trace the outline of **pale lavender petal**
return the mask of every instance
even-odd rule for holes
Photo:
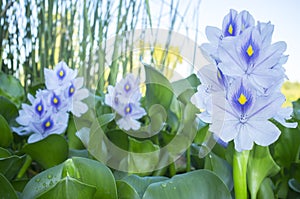
[[[279,137],[281,132],[280,131],[274,124],[266,120],[259,120],[261,121],[254,120],[256,121],[250,120],[252,121],[247,122],[246,129],[247,132],[250,136],[253,141],[257,144],[263,146],[267,146],[275,142]]]
[[[249,132],[246,126],[244,125],[240,125],[240,127],[239,132],[237,136],[234,140],[235,147],[236,151],[240,152],[246,150],[251,150],[253,147],[253,139],[250,137]]]

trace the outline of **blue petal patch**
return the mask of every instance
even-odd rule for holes
[[[75,88],[73,84],[69,87],[68,93],[69,97],[72,97],[73,96],[75,92]]]
[[[252,105],[253,97],[250,91],[246,90],[242,82],[240,87],[234,95],[233,95],[232,99],[232,103],[235,108],[241,115],[245,115],[245,114],[249,109]]]
[[[59,79],[63,80],[66,75],[66,72],[63,68],[62,66],[57,72],[57,77],[58,75]]]
[[[51,103],[54,107],[58,108],[61,103],[61,101],[59,97],[56,95],[54,93],[51,99]]]
[[[44,111],[44,107],[42,101],[42,99],[40,102],[36,104],[35,109],[36,113],[40,116],[42,115]]]
[[[54,124],[53,119],[52,121],[51,117],[48,117],[47,119],[43,121],[42,126],[42,127],[44,130],[45,131],[52,129]]]

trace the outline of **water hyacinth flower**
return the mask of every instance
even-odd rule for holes
[[[69,118],[68,112],[72,112],[75,116],[79,117],[87,111],[88,109],[87,105],[81,101],[89,96],[88,89],[83,88],[83,78],[81,77],[76,78],[77,74],[77,70],[70,69],[64,62],[61,62],[55,66],[54,70],[44,69],[46,85],[47,89],[42,90],[38,90],[35,97],[29,94],[28,93],[28,98],[31,104],[32,105],[22,104],[22,108],[19,112],[19,116],[15,119],[21,126],[12,128],[16,133],[22,136],[25,135],[29,135],[28,143],[36,142],[46,137],[51,134],[60,134],[64,133],[67,127]]]
[[[236,150],[239,151],[252,149],[254,141],[257,145],[268,146],[277,140],[280,134],[280,130],[272,123],[268,120],[278,115],[277,114],[286,98],[280,93],[274,93],[267,97],[263,96],[257,96],[256,91],[246,84],[242,82],[237,81],[234,86],[232,86],[227,99],[226,98],[223,93],[218,93],[214,94],[213,98],[219,99],[214,101],[213,105],[212,122],[209,129],[225,142],[228,142],[234,140]]]
[[[84,81],[82,77],[76,77],[78,73],[76,69],[70,69],[65,62],[60,62],[55,66],[54,70],[45,69],[44,71],[45,79],[45,83],[48,90],[52,90],[55,94],[57,92],[61,93],[61,99],[64,103],[63,107],[67,107],[67,110],[71,112],[76,116],[79,117],[83,114],[88,110],[88,106],[81,101],[88,97],[89,93],[86,88],[82,88]],[[52,99],[53,105],[58,105]],[[60,98],[55,98],[51,97],[54,99],[60,99]]]
[[[274,68],[281,60],[283,56],[284,51],[286,50],[286,46],[285,42],[278,42],[271,45],[263,45],[262,35],[261,35],[256,27],[246,29],[239,37],[225,39],[221,42],[220,47],[218,50],[220,60],[223,60],[218,66],[225,75],[229,75],[234,77],[238,77],[249,80],[251,83],[259,92],[263,93],[265,89],[269,88],[276,82],[280,79],[284,78],[282,71]]]
[[[210,43],[200,46],[209,56],[214,64],[202,67],[198,73],[201,84],[198,88],[197,92],[192,96],[191,101],[194,104],[202,111],[198,116],[203,121],[210,124],[209,128],[217,142],[224,146],[233,139],[236,151],[251,150],[254,143],[263,146],[268,146],[277,140],[280,134],[279,130],[269,119],[275,120],[284,126],[290,128],[295,128],[298,123],[290,123],[286,121],[291,119],[292,108],[281,108],[285,98],[281,93],[280,89],[286,77],[283,66],[287,61],[288,57],[283,54],[286,50],[286,46],[285,42],[271,43],[274,26],[269,22],[267,23],[259,22],[255,25],[254,19],[246,10],[238,14],[235,10],[230,10],[230,13],[224,17],[222,31],[217,28],[207,28],[207,36]]]
[[[138,130],[140,127],[140,122],[137,120],[146,115],[146,111],[142,108],[140,104],[141,94],[139,87],[139,79],[135,78],[133,74],[127,74],[126,77],[116,84],[116,86],[114,87],[110,85],[108,87],[108,92],[105,97],[105,104],[113,108],[118,114],[121,118],[116,121],[118,125],[121,129],[128,130],[132,129],[133,130]]]
[[[230,8],[230,12],[224,17],[222,26],[222,30],[216,27],[208,26],[206,28],[206,34],[207,38],[209,41],[209,43],[205,43],[201,45],[201,49],[215,61],[219,64],[220,61],[218,53],[218,48],[220,43],[223,39],[224,38],[229,37],[233,37],[237,36],[242,33],[245,29],[254,25],[254,18],[250,15],[248,11],[243,11],[239,13],[238,14],[236,10]]]
[[[14,132],[20,135],[27,135],[31,134],[28,139],[28,143],[36,142],[46,137],[51,134],[61,134],[66,130],[68,122],[69,115],[64,111],[57,111],[53,112],[53,108],[49,106],[50,102],[47,102],[49,98],[49,92],[38,91],[37,98],[35,98],[28,93],[28,98],[31,103],[31,105],[26,104],[22,104],[22,108],[19,112],[19,116],[15,120],[22,126],[18,127],[13,127]]]

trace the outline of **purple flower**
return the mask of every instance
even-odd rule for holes
[[[108,92],[105,97],[105,104],[113,108],[118,114],[121,118],[117,120],[117,123],[121,129],[128,130],[132,129],[137,131],[140,127],[140,121],[136,121],[146,114],[145,110],[140,106],[141,93],[139,87],[139,79],[135,78],[133,74],[128,74],[127,76],[115,85],[117,86],[114,87],[110,85],[107,87]]]
[[[285,98],[282,94],[278,92],[268,96],[258,96],[255,91],[244,82],[240,81],[236,81],[229,92],[227,98],[221,93],[217,93],[212,97],[215,98],[212,110],[212,123],[209,130],[216,134],[219,138],[225,142],[228,142],[234,140],[236,150],[239,151],[252,149],[254,141],[257,145],[268,146],[277,140],[280,134],[280,130],[272,123],[269,120],[277,115],[278,111],[285,100]]]

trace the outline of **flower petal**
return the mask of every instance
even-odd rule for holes
[[[263,146],[267,146],[275,142],[279,137],[281,132],[280,131],[274,124],[269,121],[265,120],[267,121],[252,121],[247,123],[246,128],[247,126],[247,131],[249,134],[252,140],[257,144]]]

